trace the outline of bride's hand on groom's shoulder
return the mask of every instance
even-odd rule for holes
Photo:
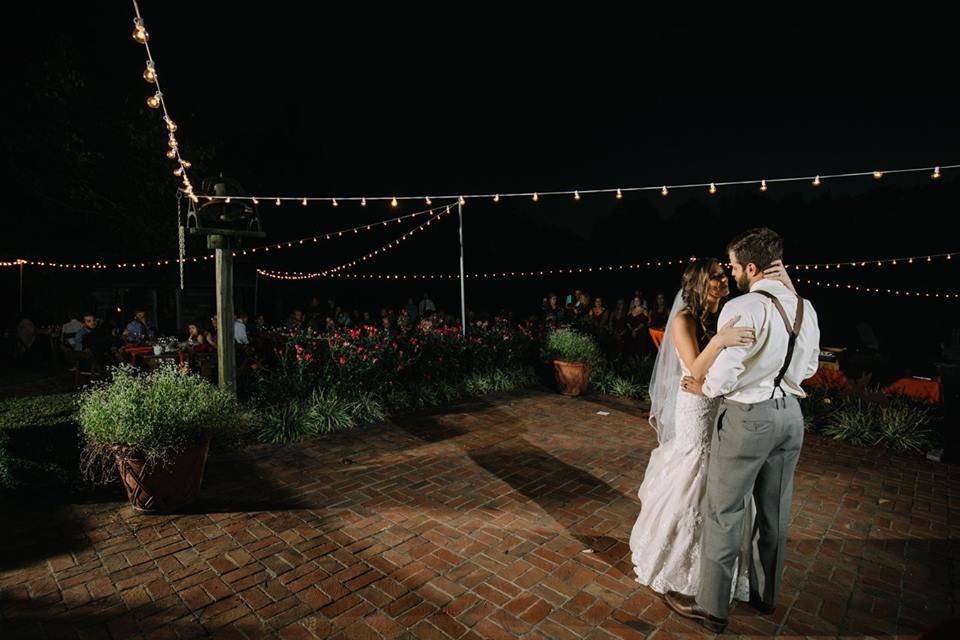
[[[779,281],[794,293],[796,293],[795,288],[788,274],[785,266],[780,259],[771,264],[771,266],[764,271],[764,278]]]
[[[715,337],[721,348],[734,347],[749,347],[756,341],[755,330],[749,327],[739,327],[733,326],[739,321],[741,316],[738,315],[733,317],[720,328]]]
[[[691,376],[686,376],[682,378],[681,387],[684,392],[696,395],[703,395],[702,388],[703,382]]]

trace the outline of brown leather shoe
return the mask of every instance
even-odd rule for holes
[[[715,633],[722,633],[728,624],[728,620],[713,616],[698,606],[694,597],[686,595],[674,591],[670,591],[665,594],[664,599],[666,603],[673,611],[686,618],[698,621],[702,626]]]

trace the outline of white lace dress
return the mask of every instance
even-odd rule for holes
[[[631,533],[630,546],[638,582],[659,593],[674,591],[693,596],[699,591],[701,514],[701,501],[705,493],[709,449],[720,400],[687,393],[680,390],[677,394],[675,417],[675,438],[652,451],[639,492],[641,511]],[[751,497],[747,516],[744,520],[744,544],[734,571],[734,584],[730,594],[738,600],[749,601],[749,553],[752,548],[751,533],[754,515]],[[690,375],[684,366],[684,375]]]

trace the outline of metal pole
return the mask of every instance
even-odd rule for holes
[[[24,265],[21,260],[19,267],[19,312],[22,313],[23,311],[23,269]]]
[[[236,396],[236,360],[234,332],[233,271],[233,263],[228,236],[214,235],[208,238],[209,246],[215,249],[216,279],[216,297],[218,321],[217,334],[219,387]]]
[[[463,229],[462,206],[462,202],[458,202],[459,231],[460,251],[460,282],[461,304],[461,314],[462,334],[466,337],[467,329],[467,320],[465,298],[465,279],[464,256]]]

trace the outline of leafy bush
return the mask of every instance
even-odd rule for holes
[[[546,356],[551,359],[557,359],[572,362],[585,364],[592,367],[596,366],[601,360],[598,344],[592,337],[569,328],[561,328],[550,332],[547,336],[544,349]]]
[[[360,392],[352,397],[346,397],[331,388],[315,389],[306,401],[296,399],[287,401],[262,412],[259,419],[258,437],[262,442],[277,443],[293,442],[323,434],[351,428],[357,425],[382,421],[385,416],[383,405],[373,394]]]
[[[895,397],[883,403],[873,402],[858,398],[850,399],[828,417],[822,432],[829,437],[862,446],[882,446],[899,451],[912,452],[922,452],[932,447],[936,441],[934,433],[930,427],[931,418],[929,409],[905,399]]]
[[[645,384],[642,384],[629,377],[619,375],[608,368],[604,368],[593,377],[592,383],[598,391],[604,394],[618,397],[638,400],[642,400],[646,398],[647,388]]]
[[[147,465],[169,462],[176,454],[206,438],[232,440],[241,432],[243,415],[235,398],[198,375],[183,372],[171,363],[148,373],[141,373],[129,366],[122,366],[114,370],[112,380],[98,384],[82,394],[78,416],[85,442],[85,466],[88,471],[94,470],[96,462],[108,475],[113,467],[113,457],[118,450],[144,459]]]

